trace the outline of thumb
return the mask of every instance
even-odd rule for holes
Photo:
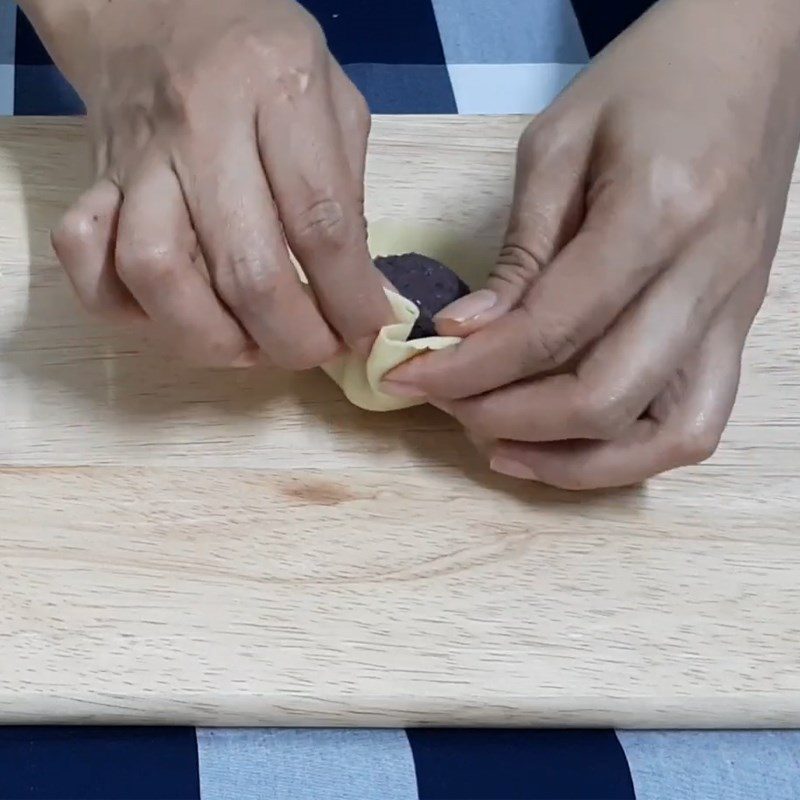
[[[555,142],[550,125],[538,125],[535,120],[522,136],[518,149],[513,203],[502,247],[485,287],[453,303],[438,314],[435,319],[437,330],[441,335],[466,336],[494,321],[518,305],[550,262],[578,230],[583,213],[585,176],[590,148],[585,142]]]

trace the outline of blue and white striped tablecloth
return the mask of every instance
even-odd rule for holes
[[[324,800],[693,800],[797,800],[800,796],[800,732],[617,732],[597,730],[339,730],[131,728],[38,728],[0,728],[0,799],[5,800]]]
[[[374,113],[525,113],[540,110],[598,51],[655,0],[300,0],[323,24],[330,48],[368,100]],[[0,0],[0,114],[42,115],[80,113],[81,102],[59,74],[24,16],[17,13],[12,0]]]

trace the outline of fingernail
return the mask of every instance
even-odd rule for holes
[[[538,481],[539,479],[535,472],[531,468],[526,465],[514,460],[502,457],[496,457],[491,460],[490,465],[491,470],[497,473],[511,477],[526,480]]]
[[[445,320],[450,320],[461,323],[465,322],[491,310],[498,303],[498,297],[494,291],[482,289],[458,300],[445,308],[434,317],[434,321]]]
[[[243,369],[253,367],[258,363],[259,357],[258,353],[247,351],[240,355],[232,362],[231,366],[234,368],[238,368]]]
[[[381,384],[381,390],[390,395],[395,397],[407,399],[422,399],[426,396],[420,389],[408,384],[399,383],[392,381],[383,381]]]

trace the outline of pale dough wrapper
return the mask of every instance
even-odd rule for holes
[[[380,391],[380,383],[384,375],[397,366],[422,352],[443,349],[457,343],[460,339],[453,337],[431,337],[405,341],[420,313],[414,303],[394,292],[385,290],[396,318],[397,322],[382,328],[366,361],[356,353],[349,353],[322,367],[324,371],[340,386],[348,400],[360,408],[371,411],[391,411],[418,405],[421,401],[392,397]]]
[[[384,375],[402,363],[425,351],[440,350],[458,343],[459,338],[438,336],[405,341],[420,313],[414,303],[396,293],[386,290],[397,321],[382,328],[366,361],[352,352],[322,367],[326,373],[340,386],[348,400],[360,408],[371,411],[392,411],[419,405],[422,401],[392,397],[380,391],[380,384]],[[462,278],[473,287],[486,275],[492,256],[491,249],[481,242],[442,226],[434,226],[388,221],[379,221],[370,225],[369,245],[372,257],[417,252],[437,260],[457,271]]]

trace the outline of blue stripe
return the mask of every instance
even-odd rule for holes
[[[594,0],[571,0],[590,55],[594,56],[635,21],[657,1],[655,0],[612,0],[605,2]]]
[[[0,729],[0,800],[196,800],[200,798],[196,741],[192,728],[51,728],[13,727]]]
[[[19,64],[16,68],[14,79],[15,113],[19,115],[78,115],[84,113],[84,107],[80,99],[70,85],[62,76],[56,67],[51,65],[25,65]]]
[[[411,753],[405,733],[400,730],[307,730],[273,729],[207,730],[197,731],[202,799],[210,800],[418,800]]]
[[[431,0],[301,0],[302,4],[317,18],[325,31],[330,50],[341,64],[370,64],[444,65],[444,55]]]
[[[299,0],[315,16],[323,28],[331,51],[341,64],[361,63],[427,65],[445,64],[444,53],[431,0],[387,0],[383,3],[372,0]],[[28,65],[51,65],[52,61],[26,17],[20,12],[16,35],[17,63]]]
[[[53,63],[30,22],[21,10],[17,13],[16,28],[16,64],[21,65],[49,65]]]
[[[373,114],[449,114],[458,111],[448,70],[445,66],[416,65],[352,64],[344,67],[345,71],[364,96]]]
[[[25,15],[21,11],[17,13],[16,28],[16,68],[14,78],[14,113],[21,115],[67,115],[82,114],[84,110],[82,103],[72,88],[56,68]]]
[[[629,761],[638,800],[797,800],[800,796],[800,731],[661,731],[625,732],[620,731],[618,735]]]
[[[630,774],[623,751],[613,731],[515,730],[495,730],[416,730],[408,732],[416,767],[420,800],[577,800],[634,800],[634,794]]]

